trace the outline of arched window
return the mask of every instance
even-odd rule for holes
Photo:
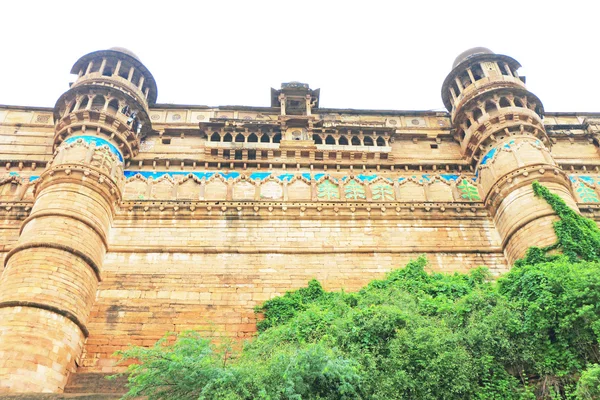
[[[361,145],[361,141],[360,140],[357,136],[353,136],[351,140],[351,144],[355,146],[359,146]]]
[[[347,140],[346,136],[340,136],[338,141],[339,145],[348,145],[348,138]]]
[[[510,103],[507,98],[503,97],[502,97],[499,102],[500,107],[502,108],[506,107],[510,107],[511,106]]]
[[[322,139],[319,135],[315,134],[314,135],[313,133],[312,138],[315,144],[322,144]]]
[[[330,135],[328,135],[325,140],[325,144],[328,145],[335,145],[336,143],[334,138]]]
[[[481,116],[483,115],[481,109],[478,107],[476,107],[473,112],[473,119],[476,121],[478,121]]]
[[[258,142],[258,138],[255,133],[253,133],[249,135],[247,141],[253,143],[254,143]]]
[[[470,128],[472,124],[470,119],[468,117],[465,122],[467,128]]]
[[[281,133],[278,133],[274,135],[273,139],[273,143],[280,143],[281,141],[282,136]]]
[[[91,105],[91,110],[98,111],[102,111],[104,107],[105,103],[105,99],[104,96],[98,95],[94,97],[94,98]]]
[[[235,138],[235,142],[245,142],[245,137],[240,133],[238,134],[237,134]]]
[[[368,136],[365,136],[363,140],[364,145],[367,146],[373,146],[374,144],[372,137]]]
[[[220,140],[220,135],[216,132],[215,132],[211,135],[210,140],[212,142],[219,142]]]
[[[377,139],[376,144],[377,142],[377,146],[386,146],[386,143],[384,138],[380,136]]]
[[[116,115],[119,109],[119,103],[117,99],[113,99],[108,103],[107,112],[108,114],[112,115]]]
[[[71,104],[70,105],[69,109],[69,113],[73,112],[77,103],[77,100],[73,100]]]
[[[520,99],[515,97],[514,99],[514,103],[516,107],[523,107],[523,103]]]
[[[224,137],[223,138],[223,142],[232,142],[232,135],[230,133],[226,133]]]
[[[260,139],[260,142],[263,143],[269,143],[270,141],[269,135],[267,133],[263,133],[263,134]]]
[[[490,100],[487,100],[485,104],[485,110],[488,114],[494,111],[497,111],[497,108],[495,104]]]

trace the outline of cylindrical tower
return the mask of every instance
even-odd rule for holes
[[[474,166],[484,202],[492,214],[503,241],[504,252],[510,264],[523,256],[529,247],[550,245],[557,240],[551,225],[557,218],[550,207],[542,200],[534,196],[531,182],[538,180],[562,197],[572,208],[577,209],[568,178],[554,160],[549,150],[550,143],[542,121],[543,105],[537,97],[526,89],[524,77],[520,77],[516,71],[521,65],[511,57],[495,54],[488,49],[479,47],[467,51],[458,56],[453,65],[453,69],[444,81],[442,92],[444,104],[450,112],[456,138],[460,142],[463,155]]]
[[[55,113],[54,159],[38,179],[35,201],[30,216],[24,221],[18,242],[6,257],[4,270],[0,280],[0,392],[62,392],[69,373],[73,371],[88,333],[86,324],[102,274],[102,265],[107,246],[107,239],[116,206],[120,200],[123,180],[123,162],[138,152],[140,135],[151,129],[147,104],[155,102],[157,91],[153,77],[134,54],[120,47],[88,54],[77,61],[71,72],[79,75],[76,81],[56,102]]]

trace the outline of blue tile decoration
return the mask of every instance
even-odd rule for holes
[[[240,176],[239,172],[192,172],[179,171],[167,172],[162,171],[158,172],[146,171],[124,171],[125,178],[128,179],[135,176],[138,174],[147,179],[151,177],[154,181],[165,175],[172,177],[193,175],[200,180],[204,178],[208,179],[214,175],[218,175],[222,176],[226,180],[231,178],[234,179]]]
[[[29,181],[32,182],[38,179],[40,177],[36,175],[33,175],[29,177]]]
[[[271,172],[254,172],[250,174],[249,178],[252,180],[263,180],[268,178],[271,174]]]
[[[426,183],[432,183],[437,179],[447,183],[454,181],[458,182],[461,179],[468,179],[471,181],[476,181],[476,177],[466,177],[456,174],[438,174],[440,175],[429,174],[413,175],[409,177],[385,177],[375,174],[359,174],[354,176],[353,180],[365,184],[370,184],[379,178],[383,178],[382,181],[392,185],[394,181],[401,183],[409,179],[421,184]],[[212,172],[200,171],[189,172],[181,171],[144,171],[126,170],[124,173],[126,179],[139,175],[146,179],[152,178],[153,180],[157,180],[166,175],[172,178],[181,177],[192,175],[199,180],[208,179],[214,176],[222,176],[225,180],[237,178],[241,176],[241,172],[230,172],[216,171]],[[291,182],[297,175],[309,181],[317,182],[325,178],[335,184],[341,181],[346,183],[351,180],[350,175],[336,178],[326,173],[318,173],[314,174],[305,172],[303,173],[282,173],[275,175],[271,172],[253,172],[248,175],[249,180],[256,181],[262,181],[270,178],[274,178],[281,182]]]
[[[459,175],[457,174],[440,174],[440,176],[443,180],[448,181],[456,181],[459,179]]]
[[[96,146],[101,146],[105,145],[109,148],[112,153],[116,155],[121,162],[123,162],[123,157],[120,151],[113,144],[108,141],[104,139],[99,137],[86,135],[80,136],[72,136],[65,140],[65,143],[69,144],[74,142],[80,139],[87,143],[95,143]]]
[[[281,174],[276,177],[281,181],[285,182],[285,181],[289,182],[290,181],[294,178],[294,174],[289,174],[290,173],[286,174]]]
[[[368,175],[360,174],[356,176],[359,180],[364,182],[365,181],[369,182],[372,181],[377,178],[377,175],[373,174],[374,175]]]
[[[593,185],[596,183],[594,179],[591,176],[581,175],[576,176],[582,181],[588,184]]]
[[[481,160],[480,165],[485,165],[495,154],[497,150],[497,148],[495,147],[493,148],[487,152]]]

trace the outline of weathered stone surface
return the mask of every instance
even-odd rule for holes
[[[55,109],[0,106],[0,156],[6,163],[0,180],[0,256],[4,267],[0,280],[0,393],[11,398],[114,398],[124,391],[124,380],[106,381],[105,376],[122,370],[113,353],[130,345],[150,346],[168,331],[200,330],[208,335],[247,339],[256,332],[254,306],[317,278],[330,290],[354,290],[425,253],[432,271],[455,272],[485,265],[496,275],[506,271],[531,245],[548,245],[555,240],[552,209],[532,194],[531,183],[537,179],[586,215],[600,219],[600,165],[597,114],[544,113],[541,101],[528,91],[516,72],[518,61],[488,51],[471,51],[456,64],[443,85],[443,97],[449,113],[326,109],[319,107],[319,91],[294,81],[272,90],[271,107],[241,107],[213,108],[156,104],[156,83],[146,68],[129,52],[115,49],[87,54],[72,67],[78,79],[59,99]]]

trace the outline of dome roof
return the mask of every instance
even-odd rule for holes
[[[465,51],[458,55],[459,56],[454,60],[452,68],[454,68],[459,64],[464,61],[476,55],[483,54],[495,54],[494,52],[487,48],[483,47],[475,47]]]
[[[112,47],[107,50],[116,51],[117,51],[128,55],[136,59],[136,60],[141,62],[141,61],[137,55],[128,49],[127,49],[123,47]]]

